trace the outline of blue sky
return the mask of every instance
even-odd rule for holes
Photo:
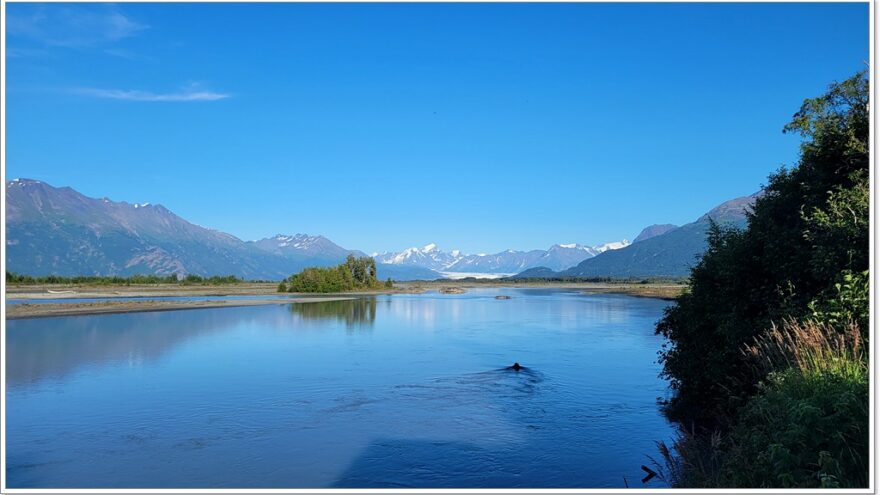
[[[190,221],[250,240],[281,233],[323,234],[344,247],[375,252],[431,243],[472,253],[547,247],[555,242],[593,244],[633,237],[647,224],[690,222],[721,201],[755,192],[775,168],[795,163],[799,138],[780,132],[805,97],[820,95],[829,84],[862,69],[869,56],[868,4],[121,4],[8,4],[7,9],[7,178],[27,177],[72,187],[89,196],[162,204]]]

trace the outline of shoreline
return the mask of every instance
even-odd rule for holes
[[[40,285],[17,285],[7,286],[5,295],[7,300],[26,301],[77,299],[101,299],[93,302],[59,302],[6,304],[6,320],[43,317],[89,315],[251,306],[277,304],[327,302],[353,299],[364,296],[403,294],[417,294],[451,288],[463,290],[485,288],[550,288],[579,290],[584,294],[615,294],[671,300],[678,296],[686,287],[681,284],[652,284],[573,282],[528,282],[522,283],[482,282],[431,281],[427,282],[399,282],[394,289],[322,294],[279,293],[275,283],[244,283],[225,286],[135,285],[120,286]],[[218,297],[233,296],[273,296],[273,299],[231,300],[207,300],[191,301],[150,299],[165,297],[203,297],[208,296]],[[137,298],[137,301],[118,301],[119,298]],[[290,297],[274,298],[283,294]]]
[[[319,297],[266,300],[230,300],[188,301],[147,300],[143,301],[114,301],[109,299],[104,301],[83,303],[48,303],[32,304],[24,303],[12,305],[6,305],[6,320],[67,316],[76,316],[130,313],[220,308],[224,308],[296,303],[301,304],[349,300],[355,297],[336,297]]]

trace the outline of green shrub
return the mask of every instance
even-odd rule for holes
[[[667,309],[656,330],[669,340],[660,355],[663,371],[676,393],[666,408],[673,418],[694,421],[709,428],[722,427],[755,393],[762,376],[755,376],[740,350],[772,325],[773,321],[810,316],[841,323],[852,317],[866,330],[869,208],[868,102],[869,88],[866,70],[831,86],[824,96],[807,99],[784,130],[804,136],[797,166],[773,173],[763,195],[757,199],[744,231],[711,227],[708,249],[691,273],[689,290]]]
[[[806,488],[867,487],[869,454],[868,407],[868,371],[864,361],[841,360],[832,362],[817,371],[794,368],[772,374],[762,392],[742,410],[730,438],[731,454],[722,471],[721,486],[743,487]]]
[[[376,267],[375,260],[369,257],[356,258],[350,254],[344,263],[334,267],[311,267],[291,276],[279,285],[279,291],[311,293],[328,293],[368,289],[376,289],[383,286],[376,277]]]
[[[869,328],[870,299],[869,284],[869,271],[855,273],[847,270],[838,274],[835,284],[818,298],[810,303],[809,308],[814,319],[838,326],[844,325],[850,322],[856,322],[863,330]]]

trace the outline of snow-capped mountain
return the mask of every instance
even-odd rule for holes
[[[398,253],[385,253],[374,255],[374,257],[378,263],[415,266],[436,270],[444,269],[453,264],[461,256],[457,250],[450,253],[440,251],[436,244],[431,243],[421,248],[412,247]]]
[[[282,278],[300,269],[300,265],[252,248],[239,239],[229,234],[190,223],[159,204],[118,202],[105,198],[89,198],[68,187],[58,188],[37,180],[17,179],[6,183],[7,230],[5,243],[7,268],[11,271],[32,275],[126,275],[147,273],[184,275],[190,273],[205,275],[231,274],[247,278]]]
[[[37,180],[16,179],[6,183],[7,228],[5,241],[7,268],[11,271],[31,275],[101,275],[166,274],[233,275],[250,279],[279,280],[310,266],[331,266],[342,262],[349,254],[364,256],[363,252],[342,248],[325,237],[304,234],[280,235],[257,241],[245,242],[229,234],[190,223],[159,204],[117,202],[105,197],[100,199],[87,197],[68,187],[58,188]],[[380,279],[409,280],[430,280],[443,277],[438,273],[421,267],[378,264],[377,271]]]
[[[630,245],[627,240],[595,246],[586,246],[578,244],[556,244],[545,250],[518,251],[508,250],[493,254],[464,254],[457,250],[447,252],[440,250],[436,244],[432,243],[421,248],[412,247],[397,253],[374,254],[374,258],[380,263],[415,266],[431,269],[452,276],[456,274],[515,274],[532,267],[543,266],[559,271],[576,265],[582,261],[608,250],[621,248]]]
[[[248,242],[255,247],[276,254],[292,256],[314,256],[331,258],[335,259],[344,258],[349,254],[357,256],[366,256],[362,252],[355,250],[348,250],[339,246],[328,239],[320,235],[297,234],[291,235],[278,234],[272,237]]]
[[[635,242],[625,249],[614,250],[586,260],[571,268],[555,274],[529,272],[526,276],[555,277],[613,277],[618,278],[641,277],[686,277],[695,262],[707,249],[707,233],[710,228],[711,221],[743,229],[747,222],[747,213],[752,207],[755,201],[762,193],[758,193],[726,201],[700,217],[696,221],[677,227],[670,225],[655,225],[644,229]]]
[[[625,239],[621,241],[612,242],[600,245],[593,248],[598,254],[602,253],[606,251],[619,249],[624,248],[630,245],[630,242]]]

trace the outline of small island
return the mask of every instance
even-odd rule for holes
[[[393,281],[389,279],[383,283],[378,280],[376,274],[376,261],[370,257],[356,257],[349,255],[344,263],[333,267],[310,267],[282,281],[278,286],[278,292],[315,293],[333,293],[368,290],[388,289],[393,287]]]

